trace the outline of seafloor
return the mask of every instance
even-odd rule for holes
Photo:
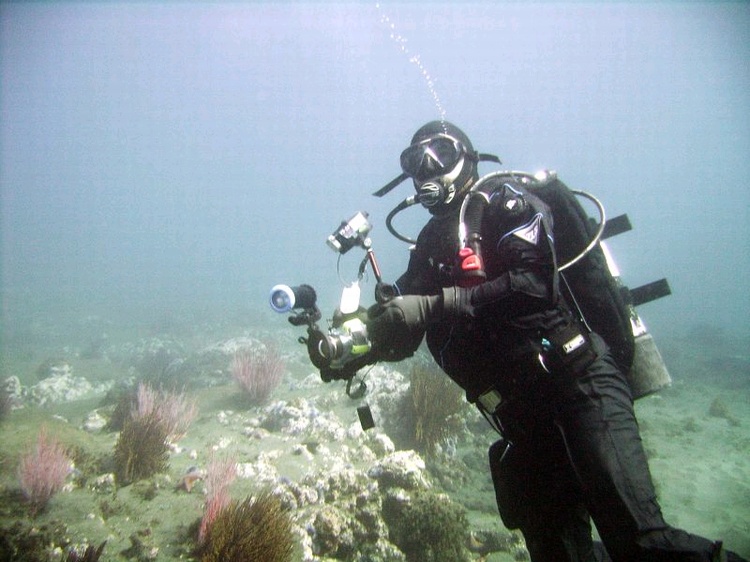
[[[461,412],[449,438],[434,451],[405,452],[415,447],[399,404],[407,398],[411,368],[425,365],[423,358],[374,368],[367,375],[369,394],[355,401],[345,395],[343,382],[322,383],[296,338],[304,333],[276,315],[261,313],[238,315],[169,314],[148,325],[126,325],[111,318],[90,317],[57,322],[40,314],[17,326],[4,326],[1,381],[16,377],[21,386],[16,407],[0,420],[0,544],[22,544],[18,535],[43,535],[47,543],[40,555],[38,544],[28,540],[9,560],[60,560],[66,549],[107,542],[102,560],[193,560],[195,525],[203,513],[204,487],[200,480],[190,493],[176,486],[190,466],[205,469],[212,455],[229,455],[238,462],[239,477],[230,487],[232,497],[242,499],[269,488],[282,495],[294,521],[295,560],[407,560],[391,539],[393,531],[376,512],[363,533],[363,513],[381,508],[388,483],[381,476],[389,470],[400,470],[406,495],[420,488],[447,494],[444,500],[465,509],[471,535],[462,556],[490,562],[528,559],[521,537],[504,529],[497,515],[485,452],[496,436],[467,404]],[[750,557],[750,355],[747,343],[709,326],[695,326],[681,333],[658,336],[658,343],[672,373],[673,387],[636,402],[641,429],[665,517],[674,525],[717,540]],[[197,404],[198,413],[186,434],[171,447],[167,472],[128,486],[107,485],[117,433],[99,427],[113,411],[106,392],[139,380],[178,388]],[[80,459],[64,490],[54,496],[45,510],[32,519],[19,489],[18,462],[43,425]],[[285,364],[284,380],[265,403],[253,404],[230,377],[231,352],[239,346],[263,346],[271,343],[281,350]],[[377,426],[365,432],[359,426],[356,407],[369,403]],[[52,367],[66,366],[57,390],[49,390]]]

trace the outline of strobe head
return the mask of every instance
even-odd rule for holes
[[[342,222],[340,226],[328,237],[327,242],[328,246],[333,250],[341,254],[345,253],[355,246],[367,247],[369,242],[367,237],[372,228],[368,218],[368,213],[364,212],[358,212],[347,221]]]
[[[282,284],[278,284],[271,288],[269,301],[271,307],[275,312],[280,313],[290,312],[294,309],[314,309],[316,306],[316,295],[315,290],[311,286],[304,284],[297,286],[290,286]]]

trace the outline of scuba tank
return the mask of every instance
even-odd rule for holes
[[[605,242],[601,241],[600,246],[605,257],[610,274],[621,291],[626,295],[625,302],[628,313],[633,340],[633,355],[630,367],[626,372],[627,379],[634,399],[648,395],[671,385],[671,377],[655,341],[637,312],[634,306],[669,294],[670,290],[666,280],[660,280],[633,290],[628,289],[621,281],[620,272]]]

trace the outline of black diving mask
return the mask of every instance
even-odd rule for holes
[[[467,153],[463,144],[455,138],[445,134],[438,134],[411,145],[403,151],[400,157],[401,167],[404,173],[419,183],[447,174],[454,169],[461,159]]]

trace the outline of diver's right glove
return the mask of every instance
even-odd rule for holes
[[[467,288],[456,286],[452,286],[442,289],[442,317],[452,319],[464,317],[470,317],[474,316],[475,308],[472,303],[471,297],[473,288]]]
[[[394,298],[400,294],[396,286],[394,285],[383,282],[377,282],[374,293],[375,295],[375,299],[378,304],[384,304]]]
[[[388,361],[399,361],[412,355],[419,346],[429,324],[442,320],[470,316],[474,315],[474,308],[471,302],[471,293],[469,289],[455,286],[445,288],[438,295],[410,295],[398,296],[372,306],[368,311],[367,325],[368,335],[378,359]]]
[[[426,296],[416,295],[406,295],[392,298],[384,302],[372,306],[368,311],[367,329],[373,348],[379,359],[387,361],[399,361],[412,355],[420,345],[428,324],[442,315],[443,307],[443,295]]]

